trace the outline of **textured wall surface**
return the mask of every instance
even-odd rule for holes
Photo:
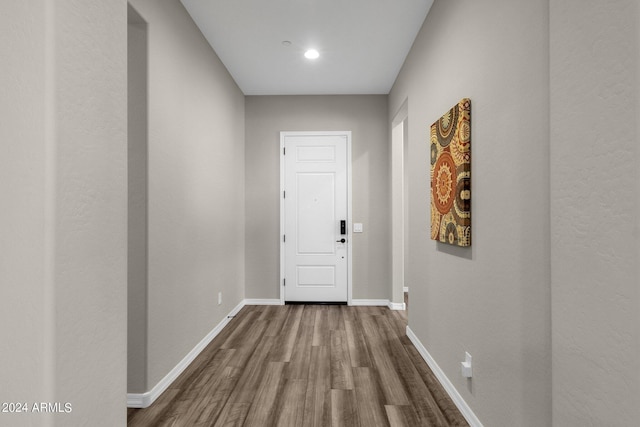
[[[56,98],[55,103],[56,151],[55,273],[56,281],[55,303],[56,325],[55,331],[56,395],[75,404],[71,415],[59,415],[56,420],[57,425],[119,425],[124,419],[122,408],[126,386],[123,376],[126,371],[126,190],[127,186],[126,109],[126,40],[127,10],[125,1],[93,0],[82,2],[68,0],[55,3]],[[94,393],[97,388],[102,392],[98,405]]]
[[[147,391],[153,387],[244,298],[244,97],[226,70],[178,0],[135,0],[130,3],[148,24],[148,89],[149,93],[148,180],[148,268]],[[217,305],[218,291],[223,293],[223,305]]]
[[[637,361],[640,350],[640,303],[638,266],[640,258],[638,208],[640,193],[638,122],[638,101],[639,22],[637,1],[591,2],[551,0],[551,209],[553,318],[553,420],[555,426],[637,426],[640,419],[640,372]]]
[[[468,0],[452,1],[436,0],[391,92],[389,108],[390,121],[408,97],[408,134],[409,238],[407,282],[410,289],[409,325],[481,421],[488,426],[543,426],[551,424],[549,214],[548,4],[544,1],[498,0],[487,3]],[[464,96],[472,101],[472,247],[458,248],[430,240],[429,177],[429,126]],[[473,378],[470,382],[460,375],[460,365],[466,350],[473,356]]]
[[[44,74],[46,59],[44,54],[46,25],[49,18],[42,2],[5,2],[0,8],[0,24],[5,30],[0,41],[0,75],[3,81],[0,85],[0,113],[2,120],[0,127],[0,193],[2,197],[0,212],[0,333],[0,402],[45,400],[51,399],[54,374],[53,359],[53,337],[48,334],[52,329],[52,273],[45,259],[50,260],[50,236],[54,226],[46,222],[45,207],[50,210],[46,176],[51,172],[48,167],[48,141],[53,135],[47,134],[45,83]],[[0,414],[0,425],[37,425],[41,417]]]
[[[0,414],[0,425],[116,426],[125,424],[126,362],[126,35],[126,1],[4,2],[0,14],[4,31],[1,41],[3,62],[1,107],[3,122],[0,139],[3,201],[0,264],[3,339],[0,349],[0,402],[70,402],[72,412],[48,416],[48,422],[35,414]]]
[[[391,299],[390,245],[389,224],[390,213],[389,200],[389,162],[387,114],[387,96],[251,96],[246,98],[246,192],[247,196],[246,215],[246,298],[279,298],[279,246],[280,242],[279,155],[280,131],[352,130],[353,222],[363,222],[364,233],[353,235],[353,299]]]

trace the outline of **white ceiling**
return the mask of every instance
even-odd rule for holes
[[[229,71],[245,95],[340,94],[388,94],[391,88],[433,1],[429,0],[180,0]],[[308,48],[314,48],[320,52],[320,59],[307,60],[303,55]],[[284,46],[282,41],[291,41],[291,46]]]

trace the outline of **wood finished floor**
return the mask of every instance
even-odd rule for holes
[[[177,379],[148,409],[128,409],[128,426],[362,426],[367,427],[390,426],[464,426],[468,425],[406,335],[406,314],[383,307],[363,307],[308,305],[287,305],[283,306],[246,306]]]

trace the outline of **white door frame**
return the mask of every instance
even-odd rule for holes
[[[284,198],[285,184],[285,165],[284,156],[285,138],[288,136],[345,136],[347,145],[347,159],[346,163],[347,171],[347,243],[347,252],[348,256],[347,269],[347,301],[348,305],[352,305],[352,240],[353,235],[352,228],[352,160],[351,137],[351,131],[280,131],[280,190],[279,194],[280,200],[280,304],[285,304],[285,294],[284,283],[286,267],[285,246],[283,239],[285,232],[285,202]]]

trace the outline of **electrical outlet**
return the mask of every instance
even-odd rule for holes
[[[222,292],[219,292],[218,295],[218,305],[222,304]]]
[[[461,363],[461,373],[463,377],[467,378],[471,378],[472,376],[472,356],[467,352],[465,352],[465,361]]]

